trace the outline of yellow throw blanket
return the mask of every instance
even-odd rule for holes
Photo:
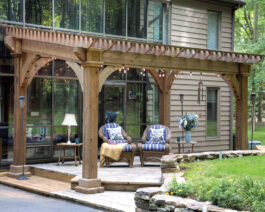
[[[105,158],[108,157],[112,159],[117,161],[119,159],[123,149],[127,144],[128,143],[111,144],[103,143],[100,150],[100,167],[102,167],[103,166],[105,162]]]

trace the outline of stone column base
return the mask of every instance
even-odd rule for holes
[[[101,187],[101,180],[99,179],[89,179],[81,178],[83,179],[79,179],[79,185],[75,187],[75,191],[78,192],[86,194],[89,194],[100,193],[104,192],[104,187]]]
[[[10,168],[10,172],[7,173],[7,176],[14,178],[15,178],[19,177],[22,173],[22,165],[17,166],[13,165],[11,165]],[[24,175],[28,177],[30,177],[31,176],[30,167],[26,165],[24,167]]]

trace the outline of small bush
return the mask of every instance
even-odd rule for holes
[[[265,212],[265,183],[260,181],[253,181],[250,177],[246,177],[240,180],[229,180],[225,179],[217,180],[207,181],[203,183],[177,183],[176,179],[173,179],[170,184],[169,191],[174,193],[176,195],[183,197],[192,197],[201,201],[211,201],[212,203],[221,207],[234,209],[237,210],[249,210],[253,212]]]
[[[187,197],[188,197],[193,193],[192,190],[192,186],[188,183],[179,183],[177,182],[175,177],[173,177],[173,178],[169,185],[169,194],[175,195],[186,198]]]

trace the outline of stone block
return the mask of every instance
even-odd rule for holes
[[[78,192],[86,194],[100,193],[104,192],[104,187],[101,187],[101,180],[99,179],[89,179],[81,178],[83,179],[79,179],[79,183],[78,186],[75,187],[75,191]]]
[[[138,198],[145,200],[146,200],[150,201],[148,200],[153,196],[157,194],[161,194],[162,193],[162,189],[158,187],[147,187],[138,189],[137,190],[135,194],[135,197]]]
[[[87,194],[91,194],[100,193],[104,192],[104,187],[88,188],[77,186],[75,188],[76,193],[77,192]]]
[[[79,179],[79,186],[81,187],[90,188],[101,187],[101,180],[99,179],[89,179],[81,178],[83,179]]]

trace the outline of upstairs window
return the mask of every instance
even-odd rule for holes
[[[209,11],[208,14],[208,49],[215,50],[217,50],[219,46],[218,47],[219,36],[220,18],[220,13],[218,12],[213,11]]]

